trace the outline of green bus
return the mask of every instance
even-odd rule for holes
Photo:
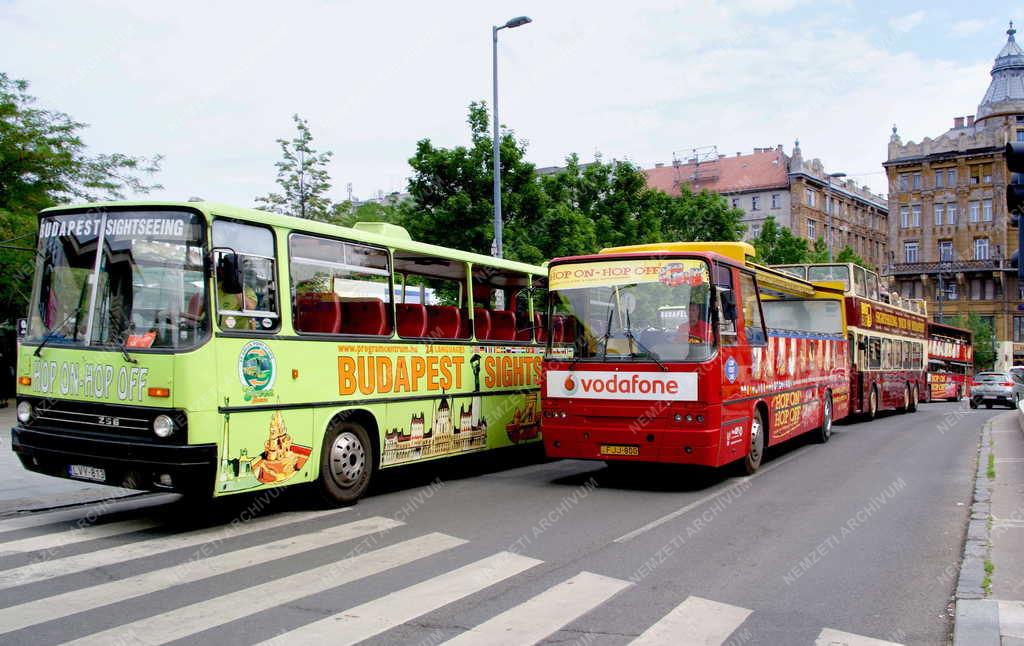
[[[544,343],[544,313],[534,307],[547,282],[544,268],[412,241],[404,228],[384,223],[360,223],[351,228],[208,202],[123,202],[48,209],[40,213],[34,286],[17,367],[17,421],[11,443],[23,465],[32,471],[138,489],[216,496],[309,482],[331,502],[348,505],[361,497],[378,469],[539,440],[539,376]]]

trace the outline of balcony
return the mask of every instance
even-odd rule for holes
[[[924,262],[891,264],[885,265],[882,269],[882,275],[889,276],[926,274],[953,273],[981,271],[1015,271],[1008,259],[995,258],[984,260],[958,260],[938,262]]]

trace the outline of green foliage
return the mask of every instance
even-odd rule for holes
[[[966,316],[960,314],[951,321],[951,325],[968,329],[973,333],[973,342],[974,364],[977,371],[992,370],[996,354],[994,344],[994,331],[991,324],[972,311]]]
[[[295,114],[293,118],[298,134],[291,140],[277,139],[282,153],[282,160],[275,163],[277,174],[276,183],[281,187],[282,193],[270,193],[265,196],[256,198],[258,208],[278,213],[316,220],[328,220],[332,209],[331,200],[325,195],[330,189],[330,178],[326,168],[332,156],[333,152],[318,153],[311,145],[313,139],[306,120]]]
[[[779,227],[773,216],[768,216],[762,226],[760,233],[751,241],[756,251],[756,258],[758,263],[766,265],[803,263],[808,262],[809,252],[806,240],[796,236],[787,227]]]
[[[828,252],[828,247],[826,241],[822,238],[819,237],[815,242],[812,248],[809,250],[807,263],[829,263]]]
[[[334,204],[327,221],[337,225],[351,227],[357,222],[384,222],[394,224],[401,224],[404,216],[404,210],[402,204],[394,203],[365,202],[354,208],[352,202],[346,201]]]
[[[874,271],[875,267],[867,263],[864,259],[857,255],[851,247],[847,244],[839,254],[835,256],[835,262],[840,263],[853,263]]]
[[[0,239],[7,245],[24,248],[30,246],[37,227],[36,211],[68,201],[88,201],[124,199],[128,194],[144,194],[162,186],[144,183],[142,177],[158,172],[162,157],[156,156],[150,158],[116,154],[89,155],[80,133],[87,126],[64,113],[37,107],[35,98],[28,94],[29,82],[9,78],[6,74],[0,72]],[[24,316],[35,259],[32,252],[0,247],[0,321]]]

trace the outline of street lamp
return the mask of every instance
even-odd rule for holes
[[[503,228],[501,210],[500,174],[500,141],[498,107],[497,49],[498,37],[498,31],[505,28],[515,28],[530,23],[531,19],[525,16],[520,16],[511,19],[501,26],[492,26],[493,80],[493,176],[494,241],[492,252],[495,257],[499,258],[503,257],[503,247],[502,234]]]
[[[830,173],[827,177],[826,207],[828,214],[828,259],[829,263],[833,263],[833,240],[834,236],[832,214],[834,207],[831,193],[832,179],[846,177],[846,172]]]

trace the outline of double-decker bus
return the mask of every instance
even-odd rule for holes
[[[959,401],[969,392],[971,376],[973,372],[972,331],[928,320],[927,327],[928,332],[927,401],[933,401],[942,399],[950,401]]]
[[[925,367],[927,310],[923,300],[902,298],[897,293],[887,293],[881,285],[877,273],[854,264],[831,263],[827,264],[808,264],[776,265],[776,269],[812,281],[830,280],[842,283],[844,289],[848,338],[850,342],[851,413],[862,414],[872,419],[882,410],[916,411],[919,399],[926,387]]]
[[[806,432],[816,431],[821,442],[829,439],[834,421],[848,414],[849,375],[842,288],[833,283],[816,285],[752,263],[754,248],[745,242],[728,243],[666,243],[613,248],[588,256],[560,258],[549,262],[549,345],[545,356],[542,392],[544,447],[550,457],[604,460],[610,463],[655,462],[718,466],[742,460],[747,473],[759,468],[766,448]],[[559,346],[552,341],[557,333],[573,345]]]
[[[546,269],[412,241],[404,229],[385,223],[361,223],[351,228],[206,202],[184,203],[111,203],[45,210],[39,216],[38,258],[26,336],[22,341],[17,370],[17,425],[13,430],[13,449],[28,470],[134,488],[218,496],[304,482],[314,483],[328,500],[349,504],[363,494],[377,469],[539,440],[539,382],[543,345],[531,292],[546,282]]]

